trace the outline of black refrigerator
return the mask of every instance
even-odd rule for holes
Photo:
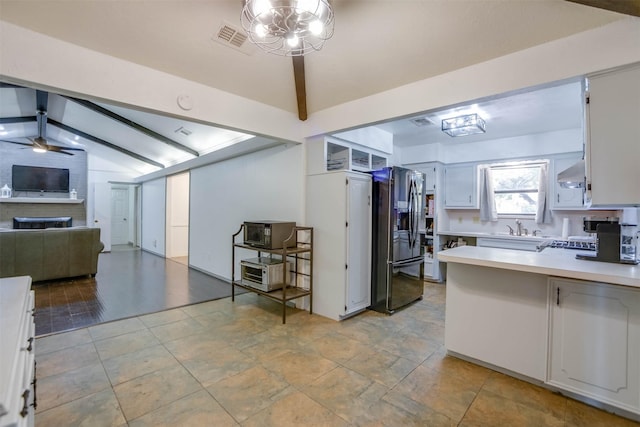
[[[425,201],[424,194],[424,174],[418,171],[397,167],[389,167],[372,172],[373,181],[372,194],[373,198],[372,209],[372,302],[371,309],[390,314],[396,310],[421,298],[423,294],[424,264],[424,250],[421,242],[420,225],[424,218]]]

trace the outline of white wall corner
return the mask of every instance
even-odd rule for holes
[[[334,134],[332,136],[358,144],[368,148],[372,148],[387,154],[393,154],[393,134],[387,131],[373,127],[369,127],[365,128],[360,128]]]

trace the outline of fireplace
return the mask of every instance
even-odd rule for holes
[[[57,228],[72,227],[72,217],[13,217],[13,229],[34,229]]]

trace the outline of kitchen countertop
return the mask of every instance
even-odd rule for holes
[[[554,236],[544,235],[540,236],[526,235],[519,236],[515,235],[511,235],[507,232],[492,232],[494,233],[487,232],[476,232],[454,231],[438,231],[437,234],[447,236],[472,237],[480,238],[485,237],[489,238],[512,239],[535,241],[541,242],[544,241],[559,240],[562,238],[559,236]]]
[[[546,248],[541,252],[529,252],[516,250],[485,247],[467,246],[456,247],[438,252],[438,257],[440,261],[504,269],[577,279],[608,283],[640,288],[640,265],[629,265],[576,259],[575,254],[580,253],[594,253],[585,251],[550,248]]]

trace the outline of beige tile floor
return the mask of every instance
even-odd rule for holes
[[[291,308],[285,325],[281,325],[280,305],[251,293],[239,296],[233,304],[229,298],[109,323],[37,339],[38,406],[35,426],[446,426],[638,426],[633,422],[607,413],[502,374],[447,356],[443,347],[445,286],[427,283],[423,300],[391,316],[368,311],[340,323]]]

